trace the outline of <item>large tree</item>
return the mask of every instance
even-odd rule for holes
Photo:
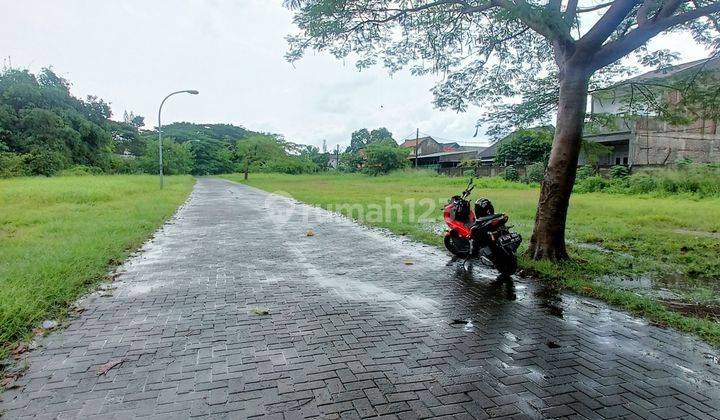
[[[464,110],[468,103],[494,104],[516,95],[524,95],[523,107],[526,114],[543,114],[556,109],[556,130],[537,208],[535,225],[528,252],[533,258],[566,259],[567,255],[564,238],[566,215],[577,166],[589,87],[593,84],[593,76],[614,70],[619,60],[635,51],[651,61],[667,55],[667,51],[647,52],[646,45],[650,39],[664,32],[675,31],[700,43],[717,45],[720,14],[720,3],[716,0],[348,0],[286,0],[286,5],[296,11],[294,20],[300,31],[289,38],[291,47],[287,59],[298,60],[306,49],[327,50],[338,58],[357,57],[360,68],[381,62],[392,71],[409,66],[414,74],[441,72],[446,74],[445,80],[434,89],[437,105]]]

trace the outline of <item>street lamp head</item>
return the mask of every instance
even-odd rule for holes
[[[188,90],[185,92],[195,95],[199,94],[199,91],[197,90]]]

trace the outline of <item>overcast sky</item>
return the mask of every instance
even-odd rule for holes
[[[76,96],[96,95],[110,102],[116,119],[126,110],[145,116],[147,126],[156,126],[158,102],[170,91],[182,89],[199,89],[200,96],[175,96],[164,108],[162,121],[221,122],[237,124],[250,129],[284,134],[288,140],[320,146],[325,138],[329,148],[349,142],[350,132],[360,128],[388,127],[397,140],[414,135],[416,126],[424,133],[470,145],[486,141],[482,135],[473,138],[478,109],[462,114],[434,109],[430,90],[438,77],[415,77],[403,72],[390,77],[383,68],[375,68],[358,72],[352,63],[339,61],[326,54],[309,52],[304,59],[292,65],[283,59],[287,47],[284,36],[294,31],[290,12],[281,6],[282,0],[0,0],[3,17],[0,27],[0,53],[6,65],[9,57],[13,66],[36,71],[48,65],[73,83],[72,91]],[[680,46],[686,60],[700,59],[707,53],[678,35],[657,40],[652,46]]]

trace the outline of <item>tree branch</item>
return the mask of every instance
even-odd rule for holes
[[[565,20],[566,24],[571,25],[573,24],[577,15],[578,11],[578,0],[568,0],[568,2],[565,11]]]
[[[661,8],[658,12],[654,20],[656,21],[660,19],[672,16],[679,7],[688,0],[668,0]]]
[[[578,47],[589,50],[594,50],[609,38],[617,27],[619,22],[621,22],[636,5],[640,4],[642,0],[616,0],[611,4],[609,8],[595,24],[578,42]]]
[[[581,13],[586,13],[602,9],[611,6],[614,2],[615,1],[611,1],[593,6],[592,6],[581,8],[577,8],[577,9],[576,13],[580,14]]]
[[[666,30],[704,16],[708,16],[716,13],[720,13],[720,1],[716,3],[676,15],[671,16],[651,22],[636,28],[623,37],[604,45],[595,55],[592,61],[591,65],[593,69],[598,69],[610,64],[626,55],[644,44],[651,38]]]
[[[637,12],[637,22],[639,26],[646,24],[649,18],[649,14],[652,8],[658,4],[658,0],[645,0],[640,7]]]

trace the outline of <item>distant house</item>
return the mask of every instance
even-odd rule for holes
[[[609,155],[599,157],[599,166],[620,165],[664,165],[684,159],[689,159],[695,162],[720,162],[720,133],[718,133],[718,121],[700,120],[688,126],[673,126],[660,120],[651,111],[641,115],[628,115],[626,108],[631,96],[637,92],[631,86],[638,83],[649,83],[658,84],[669,78],[677,79],[693,77],[700,71],[717,72],[720,76],[720,57],[708,60],[700,60],[646,73],[618,84],[614,88],[597,92],[591,95],[591,104],[590,115],[611,115],[610,122],[593,133],[583,135],[586,140],[609,146],[611,151]],[[673,91],[658,99],[671,102],[680,100],[681,92]],[[582,155],[580,165],[586,160]]]
[[[459,156],[469,155],[468,152],[477,153],[477,148],[460,146],[457,142],[452,142],[442,143],[429,136],[416,139],[408,139],[403,141],[399,146],[410,149],[408,159],[414,162],[417,156],[417,166],[430,166],[437,167],[440,163],[440,155],[444,156],[443,161],[446,165],[450,165],[450,162],[454,162],[456,167],[460,160]]]
[[[495,158],[497,154],[497,150],[499,145],[501,141],[496,141],[496,142],[485,148],[481,150],[478,154],[479,163],[482,165],[493,165],[495,162]]]
[[[472,147],[465,147],[464,150],[433,153],[417,157],[417,166],[420,167],[432,169],[447,168],[457,167],[463,160],[477,160],[480,148]]]
[[[399,147],[404,147],[412,149],[410,154],[414,156],[415,150],[415,146],[417,143],[418,155],[420,156],[433,153],[457,151],[464,149],[456,142],[449,142],[445,143],[439,142],[429,135],[418,139],[408,139],[401,143]]]
[[[337,168],[339,163],[339,155],[335,153],[328,153],[328,167],[331,168]]]

